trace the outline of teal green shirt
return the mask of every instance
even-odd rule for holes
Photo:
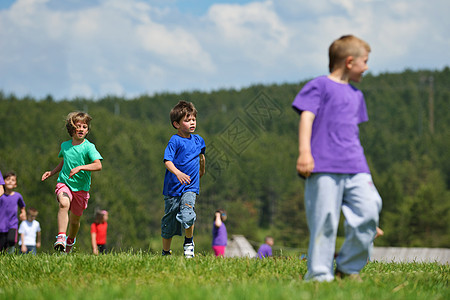
[[[91,182],[91,171],[81,171],[69,178],[70,171],[75,167],[89,164],[98,159],[102,160],[103,158],[97,150],[94,144],[85,139],[84,142],[79,145],[72,145],[72,140],[61,143],[61,150],[58,156],[65,160],[57,181],[65,184],[73,191],[89,191]]]

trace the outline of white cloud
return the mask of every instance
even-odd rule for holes
[[[279,17],[274,11],[272,1],[265,2],[256,2],[243,5],[222,4],[212,5],[208,13],[208,17],[217,27],[221,36],[228,41],[246,46],[254,46],[250,43],[256,42],[256,46],[271,45],[274,47],[287,47],[288,37],[287,29],[281,21]]]
[[[0,89],[22,96],[28,94],[39,98],[51,93],[56,98],[81,96],[97,97],[109,94],[132,96],[144,93],[247,86],[254,83],[295,82],[327,72],[327,48],[333,40],[344,34],[352,33],[368,41],[373,49],[369,63],[372,71],[401,71],[406,68],[441,68],[450,63],[448,52],[450,45],[450,19],[446,15],[450,9],[449,0],[367,0],[363,1],[351,0],[303,1],[297,0],[249,0],[243,4],[227,4],[225,0],[217,4],[213,0],[204,15],[196,17],[173,7],[177,1],[143,0],[94,0],[72,1],[46,0],[17,0],[10,8],[0,10]]]

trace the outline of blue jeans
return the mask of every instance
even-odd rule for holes
[[[27,252],[23,253],[25,252],[21,252],[21,254],[26,254],[30,253],[34,255],[36,255],[37,251],[36,253],[36,246],[34,246],[26,245],[27,249]],[[19,248],[20,250],[20,247]]]
[[[358,273],[367,264],[369,248],[375,236],[382,204],[381,198],[372,181],[371,175],[366,173],[354,174],[340,174],[318,173],[307,178],[305,189],[305,205],[310,237],[308,252],[308,271],[304,280],[330,281],[334,279],[333,263],[337,233],[341,209],[345,218],[345,241],[336,259],[336,266],[342,273],[351,274]]]
[[[161,236],[166,239],[169,239],[176,235],[182,236],[182,227],[186,229],[194,225],[196,219],[195,206],[196,197],[196,193],[192,192],[186,192],[181,196],[173,197],[167,196],[164,198],[165,202],[165,214],[161,221]]]

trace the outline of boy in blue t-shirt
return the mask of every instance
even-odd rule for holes
[[[190,258],[194,257],[194,249],[193,234],[196,215],[194,210],[196,197],[199,193],[200,185],[200,178],[205,172],[205,143],[202,137],[193,133],[196,128],[196,119],[197,111],[191,102],[181,101],[169,112],[172,126],[177,130],[177,134],[173,135],[169,141],[164,154],[164,163],[166,167],[163,192],[165,203],[165,213],[161,221],[161,233],[163,246],[162,255],[171,255],[170,248],[173,235],[182,235],[181,225],[185,229],[184,254],[185,258]]]

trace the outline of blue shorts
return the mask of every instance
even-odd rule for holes
[[[166,239],[169,239],[176,235],[182,236],[182,225],[184,229],[190,228],[194,223],[196,219],[195,207],[196,193],[192,192],[187,192],[180,196],[173,197],[169,196],[164,196],[165,206],[165,214],[161,221],[161,236]]]

